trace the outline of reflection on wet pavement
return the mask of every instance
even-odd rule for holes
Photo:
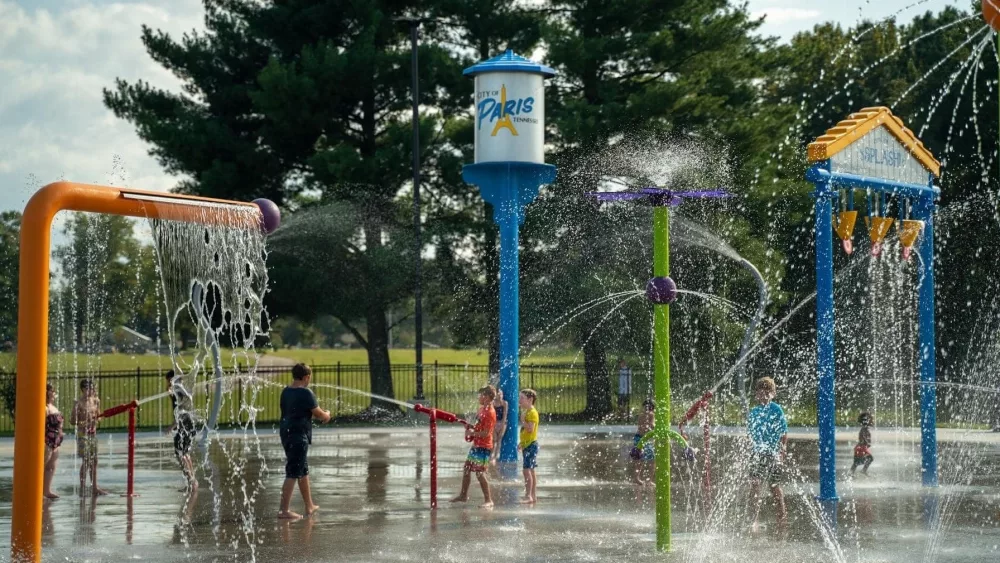
[[[117,494],[81,500],[76,494],[75,461],[69,454],[61,462],[54,484],[62,499],[46,503],[43,516],[44,560],[49,561],[295,561],[572,561],[607,560],[739,561],[775,558],[790,561],[981,561],[1000,559],[1000,441],[994,435],[953,433],[940,439],[941,488],[930,490],[919,487],[919,447],[911,433],[883,431],[877,438],[872,476],[840,481],[841,500],[836,531],[825,531],[815,501],[817,444],[806,435],[793,435],[790,445],[792,460],[783,482],[791,524],[787,538],[778,535],[772,506],[765,500],[759,531],[750,531],[741,439],[722,435],[713,445],[713,494],[710,507],[702,496],[702,463],[673,458],[675,552],[668,556],[654,554],[653,488],[628,484],[630,436],[626,433],[548,426],[539,457],[539,504],[533,508],[502,501],[516,498],[522,482],[502,483],[492,476],[493,486],[510,491],[493,511],[479,510],[475,493],[468,505],[442,504],[431,512],[426,429],[337,429],[317,431],[309,457],[314,499],[323,509],[313,517],[291,522],[276,520],[284,463],[281,445],[269,430],[254,435],[227,435],[196,455],[202,487],[190,496],[176,490],[184,483],[169,444],[159,439],[141,438],[137,452],[136,499],[119,497],[125,482],[124,456],[102,446],[100,480]],[[457,429],[445,429],[439,437],[439,495],[443,502],[458,490],[467,446]],[[0,533],[10,534],[11,460],[0,463]],[[850,443],[837,443],[840,466],[849,465]],[[292,507],[301,509],[301,499],[296,495]]]

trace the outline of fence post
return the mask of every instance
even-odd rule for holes
[[[438,368],[438,360],[434,360],[434,404],[435,408],[440,407],[438,389],[438,375],[439,377]]]
[[[135,383],[136,387],[135,394],[135,398],[137,401],[141,399],[141,370],[140,366],[136,366]],[[135,425],[139,427],[139,414],[136,408],[135,411]]]
[[[530,367],[529,371],[530,381],[530,387],[531,389],[535,389],[535,382],[534,378],[535,372],[535,366],[533,363]]]
[[[239,372],[237,376],[239,406],[237,412],[237,419],[236,423],[241,426],[241,414],[245,407],[245,401],[243,387],[244,376]]]
[[[338,417],[341,411],[341,363],[339,360],[336,367],[336,375],[337,397],[336,404]]]

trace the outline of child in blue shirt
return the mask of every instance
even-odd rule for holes
[[[786,455],[787,433],[787,420],[781,406],[772,401],[776,395],[776,384],[771,377],[764,377],[757,380],[754,385],[754,395],[757,405],[748,412],[747,423],[747,430],[752,443],[749,462],[750,486],[750,509],[752,516],[752,527],[756,528],[761,504],[759,496],[761,483],[766,481],[770,486],[776,506],[779,529],[784,531],[787,527],[787,514],[782,491],[779,484],[781,467]]]

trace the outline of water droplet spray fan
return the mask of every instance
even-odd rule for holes
[[[157,192],[66,182],[57,182],[43,187],[32,196],[25,208],[21,228],[17,374],[16,400],[20,407],[15,414],[14,480],[11,522],[11,552],[13,561],[36,562],[41,560],[41,537],[45,418],[49,330],[51,227],[54,216],[60,211],[67,210],[222,226],[238,229],[267,231],[277,228],[279,220],[275,207],[264,205]]]

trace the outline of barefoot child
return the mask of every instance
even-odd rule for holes
[[[870,428],[874,422],[872,415],[868,412],[864,412],[859,415],[858,421],[861,425],[858,442],[854,449],[854,459],[850,474],[853,476],[858,466],[863,465],[862,471],[866,476],[870,465],[873,461],[873,457],[871,453],[872,437]]]
[[[47,384],[47,398],[45,431],[45,456],[43,490],[43,497],[50,499],[56,499],[60,496],[52,492],[51,487],[59,454],[59,448],[63,440],[64,435],[63,431],[64,419],[55,404],[56,395],[54,388],[51,384]]]
[[[755,399],[758,404],[748,413],[747,428],[752,444],[749,466],[751,483],[750,490],[750,508],[752,515],[752,527],[756,528],[760,507],[759,493],[762,482],[768,482],[776,504],[779,529],[784,530],[787,525],[787,517],[782,490],[779,485],[780,467],[786,456],[787,432],[787,420],[780,405],[772,401],[776,394],[776,384],[771,377],[764,377],[757,380],[754,385]]]
[[[290,511],[289,506],[292,493],[297,482],[304,502],[306,515],[311,515],[320,508],[312,502],[307,460],[308,449],[311,442],[312,419],[316,418],[323,422],[330,421],[330,413],[320,408],[314,395],[308,387],[311,380],[311,369],[304,364],[300,363],[292,367],[293,382],[282,391],[280,399],[281,416],[280,425],[280,436],[286,457],[285,479],[283,485],[278,518],[286,519],[301,518],[299,514]]]
[[[475,473],[481,487],[484,497],[484,502],[479,508],[492,508],[493,504],[488,481],[485,473],[493,448],[493,433],[496,422],[496,413],[492,404],[496,396],[496,392],[492,386],[488,385],[479,390],[479,408],[475,427],[466,427],[466,440],[471,439],[473,443],[464,466],[463,478],[461,492],[450,502],[466,502],[468,498],[468,492],[471,481],[471,474]]]
[[[490,464],[495,466],[498,460],[502,439],[505,433],[507,423],[508,403],[504,399],[503,392],[497,388],[493,405],[496,416],[496,423],[493,433],[493,448],[490,460]]]
[[[655,402],[651,399],[646,399],[643,404],[644,410],[639,416],[637,423],[637,430],[634,436],[634,444],[629,456],[633,460],[634,472],[634,476],[633,481],[637,484],[642,484],[650,482],[642,479],[642,471],[645,466],[649,475],[652,475],[652,464],[654,460],[654,452],[651,444],[648,440],[641,449],[639,446],[640,442],[645,435],[653,430],[655,419]]]
[[[523,502],[527,504],[534,504],[537,500],[536,491],[537,481],[536,474],[538,447],[537,440],[539,421],[539,414],[535,407],[535,403],[537,399],[537,393],[531,389],[525,389],[520,392],[519,399],[521,429],[519,439],[519,448],[522,452],[523,462],[523,472],[525,480],[525,495]]]
[[[166,374],[167,389],[173,405],[174,423],[170,429],[173,434],[175,456],[181,467],[185,480],[185,487],[181,492],[194,491],[198,486],[190,453],[196,431],[193,415],[193,400],[190,393],[185,389],[182,383],[183,376],[175,378],[175,370],[169,370]]]
[[[80,471],[80,494],[84,495],[87,474],[91,475],[92,495],[104,495],[108,492],[97,486],[97,472],[98,448],[96,431],[101,411],[100,402],[96,395],[92,380],[85,379],[80,382],[81,394],[75,402],[71,416],[71,424],[75,425],[77,452],[81,462]]]

